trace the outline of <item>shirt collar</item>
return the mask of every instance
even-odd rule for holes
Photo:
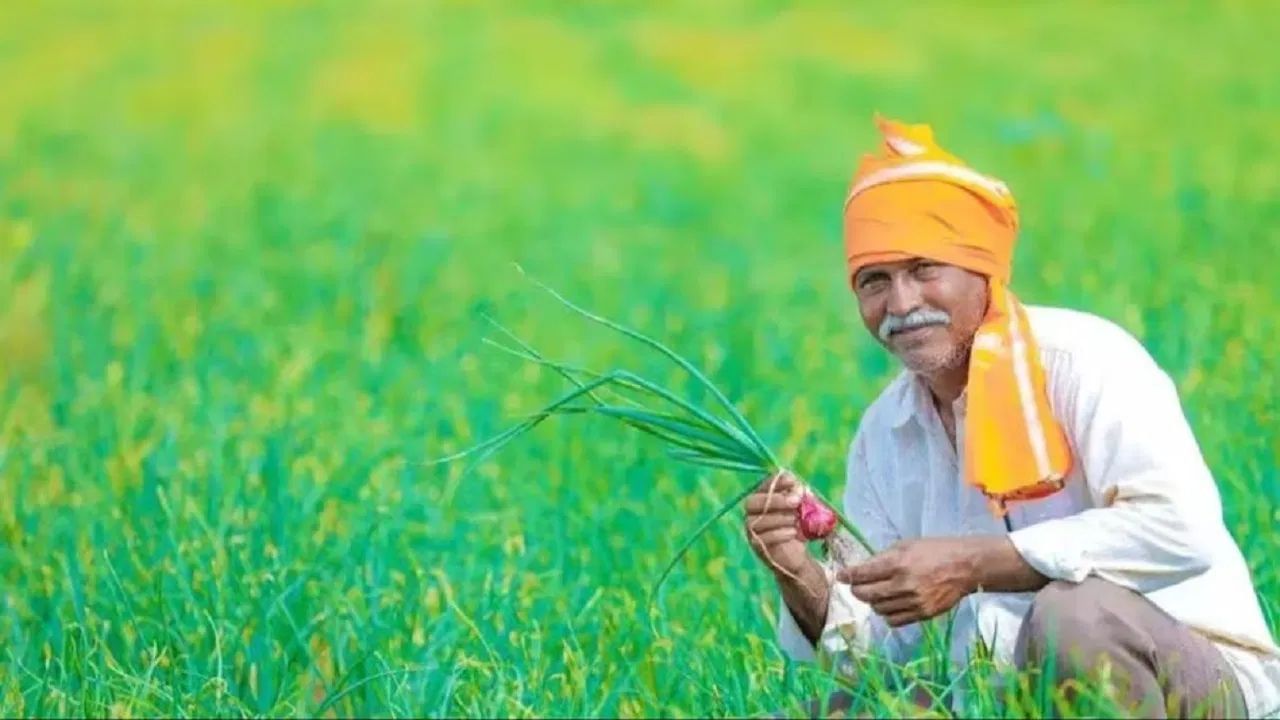
[[[926,408],[928,391],[922,378],[915,373],[908,370],[904,372],[898,390],[891,423],[893,428],[897,429],[902,427]]]
[[[893,415],[890,419],[893,428],[900,428],[913,418],[920,419],[935,411],[931,393],[924,379],[919,375],[910,371],[905,371],[898,390]],[[967,387],[952,405],[958,413],[963,413],[967,404]]]

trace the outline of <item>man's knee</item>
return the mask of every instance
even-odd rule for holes
[[[1087,625],[1095,621],[1099,608],[1099,593],[1095,592],[1098,583],[1091,578],[1081,583],[1071,583],[1063,581],[1052,581],[1038,592],[1034,598],[1026,620],[1039,636],[1051,630],[1053,625],[1064,624],[1071,626]]]
[[[1113,642],[1116,629],[1108,619],[1111,615],[1106,604],[1114,586],[1095,578],[1090,578],[1080,583],[1053,581],[1038,592],[1024,621],[1020,653],[1025,660],[1037,660],[1051,656],[1062,660],[1095,654]]]

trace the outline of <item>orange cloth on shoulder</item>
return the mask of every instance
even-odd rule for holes
[[[1059,490],[1073,462],[1064,432],[1050,411],[1038,349],[1023,306],[1008,288],[1018,227],[1017,205],[1004,183],[977,172],[937,145],[927,125],[912,125],[876,118],[883,140],[880,154],[865,156],[855,176],[844,208],[844,236],[850,281],[865,265],[921,257],[965,268],[988,277],[989,310],[974,338],[967,385],[964,458],[965,479],[988,496],[996,513],[1003,513],[1005,501],[1042,497]]]

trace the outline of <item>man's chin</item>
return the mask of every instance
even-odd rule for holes
[[[907,370],[917,374],[930,375],[950,368],[953,364],[953,354],[949,352],[935,352],[931,353],[911,352],[903,352],[894,354]]]
[[[930,376],[935,374],[944,369],[941,363],[933,362],[909,361],[900,359],[903,366],[908,371],[918,375]]]

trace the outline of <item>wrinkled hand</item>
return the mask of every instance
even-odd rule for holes
[[[800,536],[797,521],[797,510],[800,500],[800,488],[794,476],[784,472],[764,479],[755,492],[746,498],[744,525],[745,533],[755,554],[776,574],[792,577],[799,576],[812,561],[805,542]]]
[[[977,589],[978,568],[963,538],[925,538],[900,542],[865,562],[839,570],[836,579],[850,584],[854,596],[867,603],[894,628],[930,619],[951,609],[965,596]]]

